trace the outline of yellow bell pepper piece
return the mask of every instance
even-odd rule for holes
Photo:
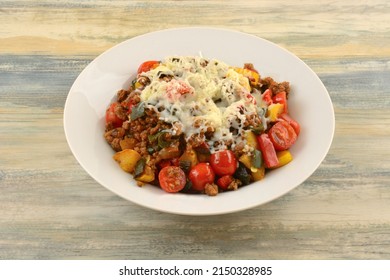
[[[256,72],[248,69],[236,67],[234,68],[233,68],[236,72],[241,74],[247,78],[252,86],[256,86],[259,82],[260,78],[260,75]]]
[[[239,159],[240,162],[244,164],[245,167],[249,169],[253,172],[256,172],[257,170],[257,168],[252,165],[252,157],[246,154],[243,154]]]
[[[252,172],[252,176],[254,181],[258,181],[264,178],[265,174],[265,168],[263,164],[259,169],[258,167],[256,172]]]
[[[292,154],[287,150],[283,151],[280,151],[276,153],[279,161],[279,165],[276,167],[280,167],[283,166],[287,164],[293,160]]]
[[[271,122],[275,122],[281,114],[282,113],[284,109],[284,105],[280,103],[274,103],[269,106],[267,112],[267,116]]]
[[[137,81],[137,83],[136,81],[134,85],[135,89],[139,89],[143,87],[144,87],[144,85],[140,83]]]
[[[248,145],[253,148],[258,150],[260,149],[259,146],[257,139],[257,138],[254,132],[251,131],[247,131],[245,137]]]

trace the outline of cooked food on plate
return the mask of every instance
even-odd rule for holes
[[[288,82],[278,82],[270,77],[262,77],[251,63],[247,63],[240,67],[234,67],[216,59],[208,59],[198,56],[169,56],[160,61],[154,60],[146,61],[140,65],[134,79],[129,88],[119,90],[114,101],[107,107],[104,137],[115,152],[113,158],[124,171],[131,174],[140,186],[147,183],[157,186],[167,192],[203,193],[213,196],[223,192],[237,189],[263,179],[268,171],[285,165],[293,159],[289,149],[296,141],[300,132],[300,125],[289,115],[288,100],[290,94],[290,86]]]

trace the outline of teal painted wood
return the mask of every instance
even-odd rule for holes
[[[186,217],[156,212],[133,204],[118,197],[98,184],[79,166],[67,146],[62,125],[63,106],[68,92],[79,72],[96,56],[0,55],[0,259],[239,259],[390,259],[390,140],[389,63],[387,58],[363,57],[336,59],[305,59],[306,63],[316,71],[330,93],[336,112],[336,129],[334,141],[327,157],[315,173],[305,182],[287,195],[265,205],[235,214],[212,217]]]

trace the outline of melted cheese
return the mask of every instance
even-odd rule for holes
[[[146,107],[157,111],[160,119],[173,125],[172,133],[179,131],[183,132],[188,140],[194,134],[205,133],[209,127],[215,132],[209,141],[209,145],[215,150],[226,149],[225,141],[235,144],[246,140],[236,136],[243,135],[243,125],[248,114],[258,114],[259,106],[255,104],[262,98],[251,94],[249,82],[243,75],[236,72],[225,63],[217,60],[207,60],[201,57],[168,57],[163,60],[160,66],[141,75],[150,79],[150,84],[143,89],[140,96]],[[238,131],[237,135],[232,135],[231,128]],[[169,76],[173,79],[163,79],[162,76]]]

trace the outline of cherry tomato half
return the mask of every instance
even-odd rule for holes
[[[296,132],[293,128],[288,122],[284,121],[279,121],[271,127],[268,134],[271,141],[277,151],[281,151],[289,149],[295,142],[297,138]]]
[[[290,117],[289,114],[281,114],[279,117],[279,118],[288,122],[293,128],[297,135],[297,137],[300,133],[300,127],[299,123]]]
[[[195,190],[200,191],[204,190],[206,184],[209,183],[213,183],[215,179],[215,174],[213,170],[209,164],[207,163],[200,163],[196,165],[190,170],[190,171],[188,176],[192,184],[192,188]]]
[[[145,72],[147,72],[157,67],[160,63],[159,61],[152,60],[150,61],[146,61],[141,64],[138,69],[137,73],[139,74]]]
[[[183,189],[186,183],[186,176],[184,172],[180,167],[174,166],[167,166],[163,168],[162,168],[158,175],[160,186],[161,188],[167,192],[172,193],[178,192]]]
[[[167,85],[166,91],[168,99],[172,100],[172,99],[176,97],[177,99],[177,95],[184,95],[191,92],[193,90],[190,85],[183,81],[179,80],[172,79]]]
[[[221,176],[226,175],[233,175],[235,172],[237,168],[237,160],[234,154],[231,150],[223,150],[212,154],[210,158],[210,162],[211,166],[217,175]]]
[[[123,120],[118,117],[115,112],[117,106],[120,106],[120,104],[116,102],[114,103],[112,103],[108,109],[106,111],[105,119],[107,124],[111,123],[112,124],[114,128],[121,127],[123,123]]]

